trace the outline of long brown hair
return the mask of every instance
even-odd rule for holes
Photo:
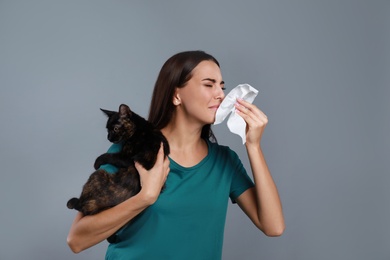
[[[219,62],[211,55],[203,51],[197,50],[195,51],[187,51],[178,53],[169,58],[162,67],[158,76],[155,84],[149,111],[149,115],[148,120],[152,123],[159,129],[164,128],[171,120],[175,107],[173,104],[173,97],[176,88],[183,88],[191,78],[193,69],[201,62],[206,60],[215,62],[220,67]],[[201,138],[216,141],[216,139],[211,129],[211,125],[207,124],[202,129]]]

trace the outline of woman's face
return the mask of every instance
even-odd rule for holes
[[[223,91],[224,89],[224,84],[220,69],[217,64],[212,61],[202,61],[192,70],[192,78],[188,81],[184,87],[176,89],[175,98],[178,98],[180,104],[177,108],[182,112],[187,120],[200,123],[201,125],[214,123],[216,112],[225,95]]]

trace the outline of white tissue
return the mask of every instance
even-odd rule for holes
[[[229,92],[229,93],[224,99],[217,110],[214,125],[218,124],[224,121],[225,118],[231,113],[231,114],[227,122],[227,126],[231,132],[240,136],[244,145],[246,141],[246,124],[243,118],[236,113],[235,112],[235,108],[234,103],[235,105],[237,99],[240,98],[250,103],[252,103],[257,95],[259,91],[248,84],[240,84]]]

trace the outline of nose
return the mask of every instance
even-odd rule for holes
[[[215,99],[220,99],[222,101],[224,99],[225,95],[224,90],[223,92],[222,88],[218,88],[218,90],[216,94]]]

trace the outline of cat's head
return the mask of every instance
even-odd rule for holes
[[[133,135],[135,130],[135,126],[131,119],[132,115],[132,112],[128,106],[122,103],[119,108],[118,112],[101,109],[108,117],[106,126],[108,133],[107,138],[110,142],[114,143],[118,143],[125,139],[129,138]]]

